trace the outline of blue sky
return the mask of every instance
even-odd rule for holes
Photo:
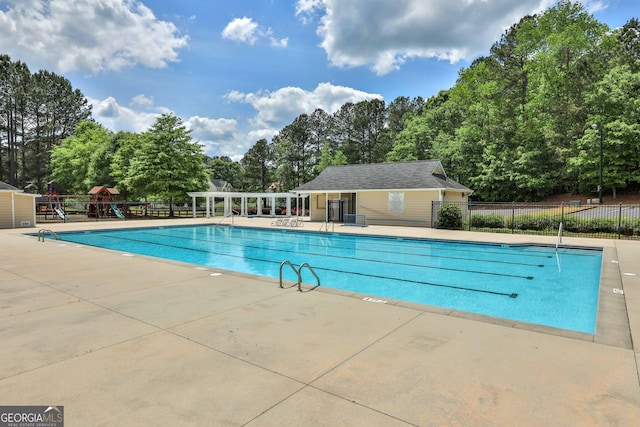
[[[257,140],[271,137],[296,117],[320,107],[331,114],[344,103],[382,97],[388,104],[399,96],[427,98],[453,86],[460,69],[487,52],[505,30],[525,15],[540,12],[556,3],[549,0],[141,0],[0,0],[0,51],[26,63],[33,72],[43,68],[67,77],[91,102],[95,119],[111,130],[146,131],[164,111],[179,115],[208,155],[224,155],[238,161]],[[583,5],[595,18],[613,28],[623,26],[631,17],[640,17],[640,6],[636,0],[584,0]]]

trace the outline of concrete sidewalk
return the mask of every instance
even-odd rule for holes
[[[391,301],[387,304],[367,302],[360,296],[320,288],[307,292],[279,288],[276,280],[253,276],[54,241],[39,243],[24,230],[0,230],[0,405],[64,405],[67,426],[107,425],[316,426],[402,426],[413,425],[510,426],[517,425],[550,426],[637,426],[640,421],[640,389],[637,359],[640,331],[640,242],[565,238],[564,244],[605,247],[597,333],[589,336],[453,311]],[[484,241],[555,243],[555,238],[484,234],[413,228],[371,226],[366,228],[344,227],[335,231]],[[44,227],[57,230],[211,223],[212,219],[51,224]],[[235,219],[235,226],[269,226],[270,219]],[[303,229],[316,231],[320,224],[306,224]],[[611,292],[613,288],[624,289],[624,295]]]

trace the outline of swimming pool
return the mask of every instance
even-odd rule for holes
[[[588,333],[595,331],[602,252],[595,249],[559,248],[529,245],[510,245],[298,231],[287,229],[267,229],[208,225],[147,228],[59,233],[62,240],[127,252],[146,255],[239,272],[278,278],[282,261],[286,260],[297,266],[307,262],[319,277],[323,286],[349,291],[383,299],[396,299]],[[286,267],[283,272],[284,280],[295,281],[295,273]],[[315,278],[303,270],[303,282],[315,284]]]

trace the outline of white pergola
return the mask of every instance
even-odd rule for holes
[[[232,203],[233,199],[240,199],[240,216],[248,216],[248,199],[256,199],[257,211],[257,215],[264,215],[263,210],[265,206],[269,208],[269,212],[268,216],[275,216],[275,207],[278,200],[285,200],[286,212],[286,216],[291,216],[291,201],[295,198],[297,212],[302,207],[303,210],[309,209],[306,200],[309,196],[308,194],[284,193],[256,193],[234,192],[190,192],[186,193],[192,198],[192,214],[195,219],[196,215],[197,198],[205,198],[206,217],[215,216],[215,205],[216,201],[222,199],[224,203],[224,216],[229,215],[232,210]],[[299,205],[302,201],[302,206]]]

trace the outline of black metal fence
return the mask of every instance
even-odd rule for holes
[[[562,222],[563,236],[587,237],[640,240],[640,205],[614,205],[584,204],[573,202],[556,204],[538,203],[494,203],[472,202],[465,203],[447,202],[432,202],[432,228],[439,228],[502,233],[548,235],[557,235]]]

